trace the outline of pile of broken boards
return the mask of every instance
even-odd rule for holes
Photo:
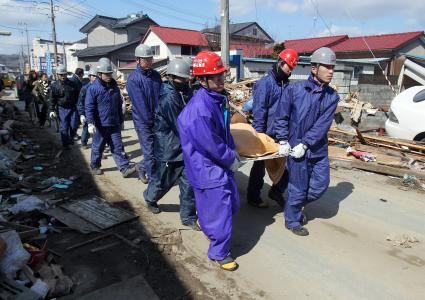
[[[400,178],[403,186],[425,191],[425,184],[423,183],[425,179],[425,143],[421,142],[403,140],[368,134],[363,134],[357,129],[346,130],[346,126],[343,130],[334,125],[328,133],[329,147],[329,156],[334,166],[353,168]]]
[[[52,236],[66,236],[67,231],[77,231],[81,238],[86,239],[82,234],[94,232],[104,235],[107,229],[118,224],[137,218],[134,214],[112,206],[104,200],[94,196],[80,199],[74,201],[64,196],[73,186],[78,177],[62,178],[44,175],[48,173],[57,172],[56,168],[62,152],[57,152],[53,147],[47,152],[25,135],[28,122],[12,104],[0,102],[0,130],[1,134],[0,155],[0,299],[49,299],[70,294],[75,286],[75,280],[66,275],[59,262],[62,255],[78,246],[75,242],[68,242],[67,248],[61,253],[52,248]],[[129,242],[124,237],[116,235],[116,242]]]
[[[119,208],[112,206],[104,200],[98,197],[86,198],[73,201],[57,201],[53,203],[33,195],[17,198],[14,204],[1,204],[0,216],[0,299],[49,299],[64,296],[72,293],[75,279],[64,274],[64,270],[57,261],[68,252],[96,241],[109,237],[116,238],[113,243],[91,249],[91,254],[126,243],[133,247],[139,247],[119,234],[106,231],[112,227],[137,218],[135,214]],[[68,230],[76,231],[82,234],[91,233],[99,233],[95,238],[83,238],[83,242],[68,242],[68,246],[60,252],[52,247],[49,242],[49,237],[53,234],[64,234]],[[16,298],[11,298],[13,294]]]

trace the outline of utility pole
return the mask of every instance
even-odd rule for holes
[[[63,58],[63,63],[65,67],[66,70],[67,68],[67,60],[65,48],[65,44],[63,40],[62,42],[63,52],[63,56],[64,60]]]
[[[221,56],[223,63],[225,66],[229,66],[229,42],[230,44],[229,37],[229,0],[221,0]]]
[[[31,66],[31,59],[30,50],[29,39],[28,32],[27,23],[22,24],[25,26],[26,36],[27,44],[27,48],[28,64],[30,69],[32,69]]]
[[[21,72],[23,74],[25,73],[25,69],[24,54],[23,37],[23,31],[24,30],[20,29],[21,37],[21,46],[20,57],[20,61],[19,59]],[[18,23],[18,27],[19,26],[22,24]]]
[[[54,63],[56,68],[58,64],[57,59],[57,48],[56,37],[55,20],[54,9],[53,4],[53,0],[50,0],[51,17],[52,27],[53,44],[54,48]]]

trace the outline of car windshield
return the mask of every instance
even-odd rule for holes
[[[425,89],[423,89],[423,90],[419,92],[414,96],[413,101],[413,102],[417,103],[418,102],[424,101],[425,99]]]

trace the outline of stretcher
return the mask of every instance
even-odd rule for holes
[[[269,160],[277,158],[282,158],[286,157],[284,155],[280,155],[277,153],[267,155],[258,157],[240,157],[242,163],[258,161]]]

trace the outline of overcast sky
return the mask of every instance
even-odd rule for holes
[[[390,33],[425,30],[425,0],[345,0],[230,0],[231,11],[230,18],[232,23],[256,21],[278,42],[289,39],[341,34],[358,35]],[[199,29],[218,24],[220,13],[220,0],[117,0],[113,1],[97,0],[53,0],[57,17],[57,41],[75,41],[84,37],[78,30],[96,14],[114,17],[123,17],[130,13],[140,11],[147,14],[160,25],[195,29]],[[13,32],[11,37],[0,36],[0,53],[17,53],[24,42],[26,50],[26,34],[22,35],[18,28],[25,27],[21,23],[26,23],[29,30],[30,43],[35,36],[51,40],[51,29],[49,0],[36,1],[26,0],[0,0],[0,30]]]

